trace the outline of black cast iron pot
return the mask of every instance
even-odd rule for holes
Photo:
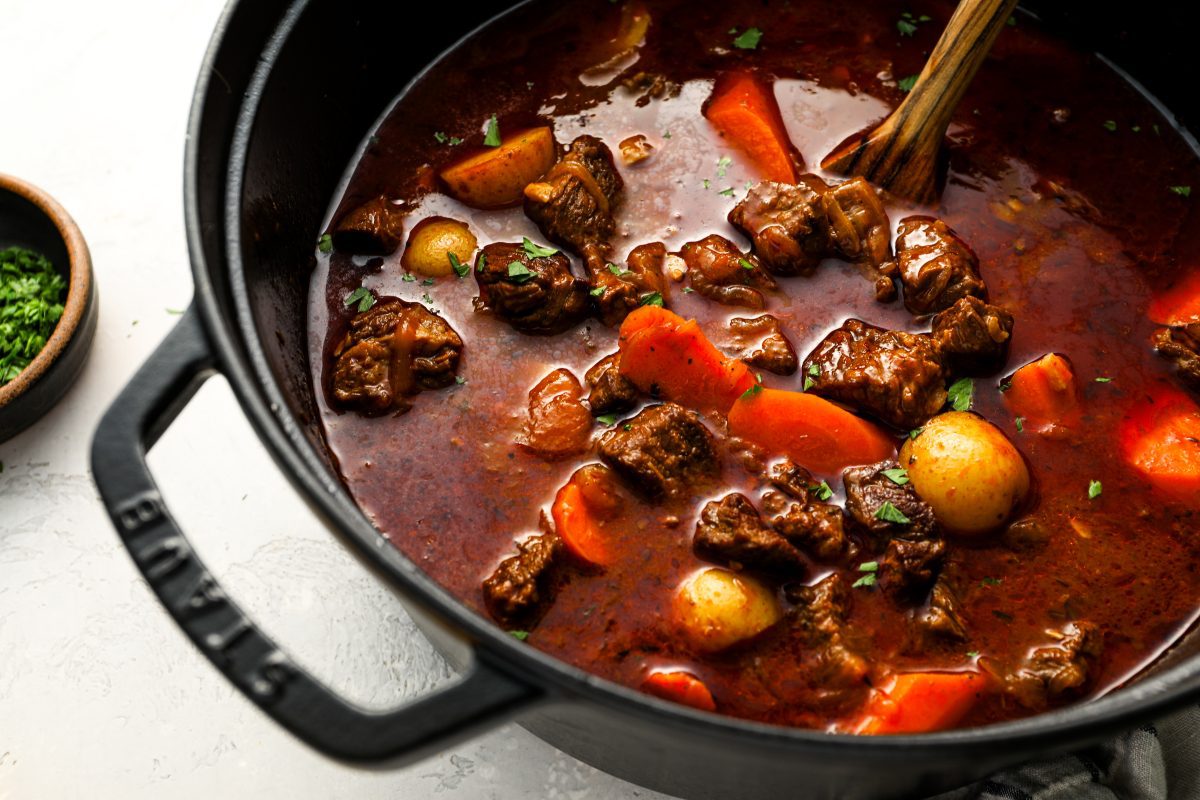
[[[762,725],[696,712],[602,681],[518,642],[460,604],[381,538],[344,490],[322,439],[307,363],[306,296],[315,240],[346,164],[395,96],[431,60],[504,4],[459,4],[432,25],[432,10],[403,3],[340,2],[336,0],[246,0],[231,3],[218,27],[195,94],[185,164],[187,228],[196,288],[194,305],[107,412],[93,441],[93,473],[110,514],[135,562],[170,613],[217,668],[274,719],[318,750],[352,762],[406,764],[513,717],[547,742],[606,771],[654,789],[689,797],[909,797],[961,785],[1024,759],[1091,743],[1200,697],[1200,636],[1192,635],[1131,685],[1096,701],[1016,722],[919,736],[853,737]],[[202,381],[217,370],[224,374],[281,469],[333,531],[403,595],[432,640],[464,674],[460,683],[392,712],[374,714],[352,707],[295,665],[228,597],[197,557],[165,507],[146,465],[145,454]],[[1137,14],[1124,4],[1059,0],[1030,6],[1064,31],[1114,59],[1186,120],[1197,116],[1186,4],[1146,4]]]

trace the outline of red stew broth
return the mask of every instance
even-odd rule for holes
[[[854,589],[851,645],[877,665],[900,669],[963,669],[984,658],[1011,665],[1069,619],[1089,619],[1105,631],[1105,650],[1092,694],[1109,691],[1161,653],[1197,616],[1195,517],[1146,486],[1120,459],[1115,432],[1126,410],[1172,379],[1149,348],[1148,298],[1200,255],[1193,205],[1168,187],[1200,184],[1200,166],[1187,141],[1149,101],[1102,60],[1071,49],[1023,17],[1005,31],[961,107],[950,133],[948,177],[938,213],[976,250],[992,301],[1017,318],[1006,369],[975,381],[974,409],[1006,432],[1028,460],[1036,487],[1030,509],[1053,533],[1045,549],[1025,554],[1002,546],[998,537],[949,541],[947,569],[955,576],[970,641],[906,656],[901,611],[870,588]],[[942,2],[848,4],[826,0],[786,3],[649,0],[652,26],[635,68],[664,74],[683,85],[680,94],[637,106],[638,94],[582,72],[594,62],[594,31],[613,31],[619,11],[604,0],[533,4],[443,58],[398,101],[352,165],[331,217],[382,193],[412,205],[407,228],[433,214],[466,221],[480,242],[545,240],[520,209],[480,212],[421,186],[426,165],[442,168],[479,147],[483,123],[495,112],[503,132],[550,122],[561,144],[587,132],[610,145],[640,132],[656,147],[648,162],[620,167],[626,186],[613,248],[618,259],[639,243],[663,240],[670,250],[714,232],[744,244],[724,217],[759,174],[700,114],[717,73],[748,65],[776,78],[775,91],[792,138],[811,168],[842,140],[879,120],[904,97],[896,80],[917,73],[953,7]],[[530,387],[562,365],[578,375],[615,348],[615,332],[593,320],[557,337],[529,337],[473,307],[474,279],[405,280],[398,253],[380,260],[321,254],[309,297],[313,379],[324,386],[325,365],[351,314],[342,301],[357,286],[431,305],[466,341],[460,386],[420,394],[406,415],[369,418],[332,409],[319,392],[326,435],[352,496],[389,540],[465,603],[484,613],[479,585],[524,534],[535,532],[557,489],[591,456],[550,464],[518,446]],[[824,729],[854,709],[815,704],[786,637],[775,633],[726,654],[701,657],[679,641],[669,620],[671,597],[681,580],[706,566],[690,550],[698,510],[706,500],[740,490],[757,502],[764,485],[726,451],[720,482],[687,499],[657,507],[634,500],[608,570],[570,575],[527,644],[619,683],[636,686],[655,668],[685,667],[708,684],[724,714]],[[811,278],[782,279],[767,305],[802,354],[849,316],[892,328],[921,330],[901,303],[879,305],[855,267],[830,260]],[[1085,423],[1069,440],[1018,432],[999,388],[1004,375],[1049,351],[1068,355],[1081,382]],[[753,313],[712,303],[673,284],[667,304],[731,351],[726,320]],[[963,725],[1028,714],[999,695],[979,705]],[[729,30],[763,29],[758,49],[735,49]],[[933,18],[905,37],[895,27],[903,12]],[[1048,180],[1066,186],[1066,199],[1039,199]],[[798,389],[803,378],[764,375],[767,385]],[[889,201],[893,226],[911,210]],[[1089,481],[1102,480],[1102,495],[1088,499]],[[467,140],[454,147],[434,133]],[[830,571],[815,565],[812,580]]]

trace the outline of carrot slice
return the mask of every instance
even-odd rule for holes
[[[555,164],[557,148],[552,129],[548,127],[540,127],[512,134],[504,138],[499,147],[492,148],[442,170],[439,176],[453,197],[470,206],[483,209],[500,208],[517,204],[522,200],[525,186],[536,181]]]
[[[894,439],[879,427],[822,398],[806,393],[762,388],[744,395],[735,402],[728,415],[730,431],[735,435],[787,456],[802,466],[820,473],[833,474],[848,466],[874,463],[893,457],[896,449]]]
[[[765,179],[787,183],[795,183],[798,171],[797,166],[803,160],[790,140],[772,88],[750,73],[732,72],[722,76],[718,81],[704,111],[705,117],[726,137],[746,153],[762,172]]]
[[[1174,326],[1185,325],[1200,320],[1200,269],[1196,269],[1183,277],[1170,287],[1152,298],[1148,311],[1149,318],[1155,323]]]
[[[1015,416],[1023,418],[1025,428],[1044,432],[1056,428],[1069,428],[1079,422],[1079,401],[1077,384],[1072,366],[1065,357],[1051,353],[1018,369],[1010,379],[1010,385],[1005,394],[1006,401]]]
[[[1148,401],[1132,409],[1126,417],[1119,434],[1126,462],[1151,484],[1166,493],[1195,507],[1200,507],[1200,407],[1185,394],[1175,389],[1165,389],[1151,396]]]
[[[872,735],[929,732],[948,728],[961,719],[971,709],[987,686],[987,679],[978,671],[960,672],[918,672],[898,674],[884,687],[876,691],[866,705],[863,716],[855,728],[856,733]]]
[[[703,411],[727,412],[736,399],[757,383],[754,375],[744,362],[724,356],[706,337],[695,320],[686,320],[665,309],[647,306],[637,309],[626,318],[620,329],[620,372],[642,391]]]
[[[642,683],[641,690],[656,697],[707,711],[716,711],[716,705],[710,691],[702,681],[689,673],[681,671],[655,672]]]
[[[609,564],[610,554],[598,521],[590,511],[581,488],[572,480],[560,489],[556,496],[551,512],[556,531],[568,549],[575,555],[586,563],[597,566]]]

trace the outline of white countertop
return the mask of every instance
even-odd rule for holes
[[[184,133],[195,76],[223,0],[0,0],[0,171],[26,178],[54,195],[80,223],[93,255],[101,308],[94,350],[79,383],[45,419],[0,449],[0,799],[279,797],[310,798],[572,798],[661,797],[596,772],[511,725],[399,772],[350,769],[319,756],[284,732],[233,690],[176,628],[134,569],[99,503],[87,466],[91,435],[101,412],[177,319],[169,310],[186,307],[192,292],[181,209]],[[150,456],[164,495],[204,559],[235,597],[298,661],[356,702],[385,708],[449,678],[449,671],[412,625],[398,601],[349,556],[308,512],[262,448],[222,380],[209,381]]]

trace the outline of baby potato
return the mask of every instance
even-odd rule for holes
[[[439,277],[451,275],[454,271],[450,257],[452,252],[461,265],[469,265],[477,246],[477,240],[465,223],[442,217],[429,217],[416,225],[410,233],[401,261],[402,267],[411,273],[428,277]]]
[[[1028,493],[1031,478],[1022,456],[1000,430],[976,414],[965,412],[946,412],[932,419],[915,439],[908,439],[900,450],[899,464],[906,469],[913,488],[931,507],[936,517],[948,531],[965,536],[975,536],[996,530],[1006,522]]]
[[[756,580],[724,569],[710,568],[691,576],[678,588],[674,602],[675,617],[686,637],[696,649],[707,652],[715,652],[761,633],[778,622],[782,614],[774,593]]]

